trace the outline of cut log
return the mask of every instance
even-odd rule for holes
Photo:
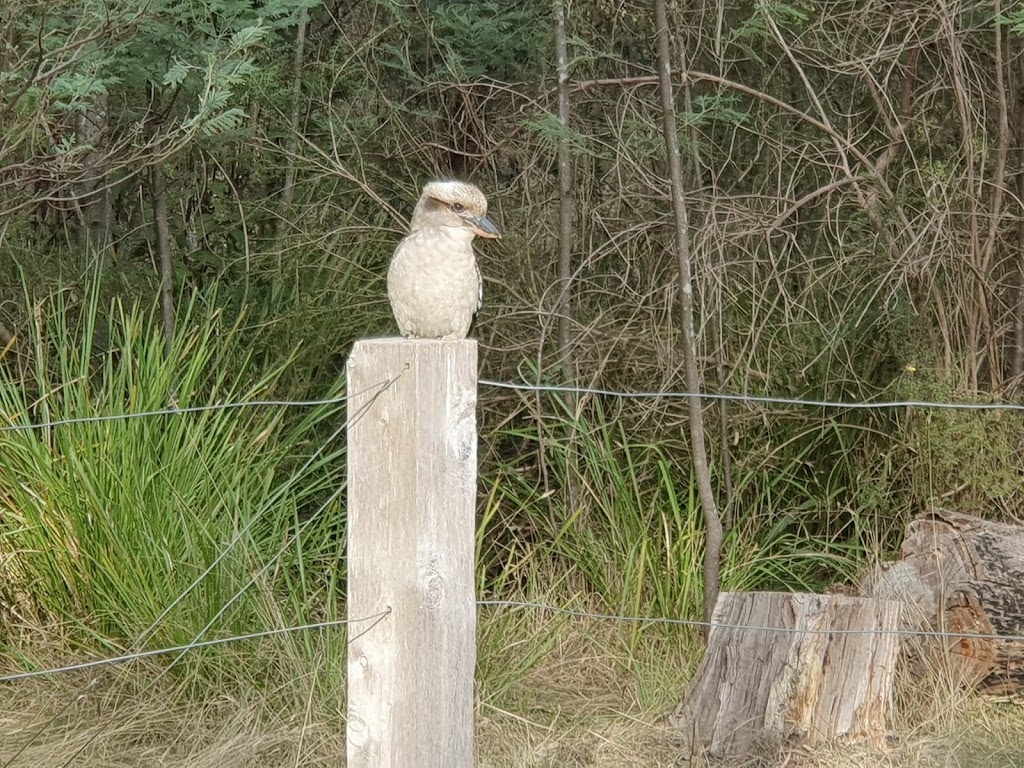
[[[860,594],[905,602],[904,616],[910,630],[950,633],[948,637],[932,638],[932,644],[940,648],[958,681],[988,695],[1024,695],[1024,643],[1019,639],[1024,633],[1024,525],[989,521],[955,511],[933,508],[912,521],[907,528],[899,561],[877,567],[862,580]]]
[[[691,756],[703,753],[716,757],[741,757],[762,751],[765,745],[808,746],[837,741],[857,742],[876,749],[885,747],[899,640],[900,603],[839,595],[768,593],[722,593],[715,608],[706,653],[683,700],[669,721],[678,728]]]

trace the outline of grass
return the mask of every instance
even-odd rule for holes
[[[343,617],[345,513],[339,501],[344,454],[336,433],[343,417],[338,407],[325,406],[302,411],[271,408],[223,409],[0,432],[0,673],[47,668],[134,650]],[[556,605],[592,613],[694,619],[700,615],[703,527],[684,445],[678,437],[641,440],[627,426],[630,416],[598,401],[578,408],[554,397],[514,409],[486,439],[477,545],[478,591],[481,597]],[[223,646],[128,664],[97,674],[54,675],[8,684],[0,711],[0,765],[335,766],[344,750],[345,630],[337,628]],[[483,767],[680,765],[680,744],[663,719],[678,702],[701,655],[700,634],[691,627],[570,617],[541,610],[487,607],[479,618],[477,685],[478,762]],[[0,358],[0,419],[13,425],[276,397],[289,364],[287,356],[269,371],[249,361],[243,327],[198,304],[184,308],[168,355],[153,314],[115,301],[102,305],[95,290],[76,302],[63,292],[25,298],[36,319],[29,340]],[[807,467],[850,452],[841,429],[831,428],[809,445],[810,429],[760,462],[739,468],[734,527],[725,541],[724,588],[816,590],[846,578],[872,554],[866,516],[838,509],[849,468],[833,462],[828,473],[809,473]],[[939,671],[903,681],[894,745],[886,755],[766,753],[764,764],[938,766],[1021,764],[1024,728],[1004,705],[967,698]],[[572,484],[577,490],[573,507],[564,491]]]
[[[481,691],[477,714],[477,764],[483,768],[631,768],[706,764],[700,759],[686,763],[675,734],[663,724],[663,717],[675,705],[700,651],[686,632],[643,631],[632,655],[630,633],[601,621],[577,621],[552,626],[536,614],[520,615],[513,626],[504,615],[481,617],[482,661],[494,665],[512,664],[532,639],[544,638],[547,645],[529,671],[503,690]],[[180,682],[162,681],[155,690],[136,695],[159,672],[159,663],[117,671],[103,686],[80,698],[85,676],[47,678],[8,689],[0,709],[0,763],[6,764],[48,718],[58,716],[13,765],[59,766],[84,747],[74,766],[98,767],[178,766],[240,768],[336,765],[345,748],[343,725],[318,705],[314,678],[337,674],[337,670],[311,670],[305,684],[311,706],[281,709],[273,693],[242,684],[224,686],[202,697]],[[903,679],[891,748],[882,754],[851,748],[765,752],[759,765],[858,768],[873,766],[944,768],[1012,768],[1024,760],[1024,728],[1017,705],[951,695],[942,685],[921,687],[916,680]],[[271,661],[281,650],[271,643],[236,647],[234,663],[244,666]],[[507,641],[502,649],[482,638],[496,631]],[[102,736],[86,744],[98,727]],[[725,765],[753,765],[750,761]]]
[[[178,408],[185,409],[273,397],[279,369],[247,378],[245,357],[239,357],[238,327],[202,314],[195,305],[180,312],[178,336],[167,355],[152,316],[114,302],[101,313],[96,290],[82,307],[69,306],[64,293],[35,300],[37,322],[19,357],[0,368],[0,420],[14,427],[93,416],[113,416],[107,420],[0,432],[0,571],[7,627],[58,627],[69,646],[102,647],[108,652],[183,644],[202,632],[229,634],[337,616],[338,574],[338,503],[324,505],[337,490],[341,448],[320,436],[324,426],[341,422],[339,406],[326,406],[295,415],[278,408],[219,409],[127,419],[122,414]],[[211,674],[220,675],[213,651],[186,659],[208,661]],[[304,599],[315,593],[323,599],[314,607]],[[316,569],[317,589],[307,582]]]

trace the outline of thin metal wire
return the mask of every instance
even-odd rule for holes
[[[711,622],[700,620],[676,619],[662,617],[628,616],[605,614],[566,608],[541,603],[506,600],[485,600],[477,602],[479,607],[499,607],[523,609],[535,609],[578,618],[613,621],[628,623],[641,623],[674,625],[691,627],[735,629],[770,632],[803,634],[840,635],[893,635],[905,637],[921,637],[951,639],[972,639],[1008,642],[1024,642],[1024,636],[906,629],[892,630],[864,630],[808,629],[789,627],[779,627]]]
[[[198,649],[272,637],[305,631],[324,629],[378,620],[388,615],[392,612],[388,609],[377,614],[355,619],[340,619],[274,629],[227,637],[189,643],[184,645],[138,652],[46,669],[30,671],[0,676],[0,683],[12,682],[45,676],[75,672],[100,667],[104,667],[177,652],[187,652]]]
[[[621,391],[590,387],[501,382],[487,379],[478,379],[479,386],[519,391],[582,394],[630,399],[683,399],[697,397],[708,400],[787,405],[844,409],[885,409],[914,407],[930,409],[1011,411],[1024,412],[1024,404],[1004,403],[939,402],[910,400],[888,401],[836,401],[725,393],[694,393],[679,391]]]
[[[66,418],[43,422],[27,424],[11,424],[0,426],[0,432],[16,432],[50,428],[71,425],[120,421],[159,416],[174,416],[247,407],[310,407],[343,403],[353,396],[348,394],[335,397],[315,400],[261,400],[241,401],[182,407],[173,407],[148,411]]]
[[[739,624],[659,617],[605,614],[533,602],[506,600],[481,600],[476,603],[480,608],[506,608],[539,610],[589,620],[743,630],[776,633],[824,635],[869,635],[931,638],[953,640],[969,639],[1008,642],[1024,642],[1024,636],[908,629],[890,630],[819,629]],[[374,622],[371,626],[348,639],[349,644],[393,612],[389,608],[379,613],[356,619],[347,618],[286,627],[203,641],[196,640],[184,645],[138,652],[57,667],[0,676],[0,684],[109,666],[172,653],[185,653],[199,649],[308,631],[325,629],[367,622]]]
[[[625,391],[579,386],[530,384],[525,382],[503,382],[487,379],[478,379],[479,386],[506,390],[602,396],[626,399],[686,399],[696,397],[708,400],[838,409],[889,409],[913,407],[928,409],[975,411],[1001,411],[1024,412],[1024,403],[982,403],[909,400],[879,401],[839,401],[728,393],[669,391]],[[10,424],[0,426],[0,433],[36,430],[71,425],[117,421],[160,416],[171,416],[250,407],[312,407],[344,403],[353,396],[348,394],[331,398],[304,400],[264,400],[238,401],[180,408],[172,407],[149,411],[67,418],[28,424]]]

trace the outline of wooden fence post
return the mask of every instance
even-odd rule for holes
[[[443,341],[386,338],[357,341],[348,360],[348,616],[353,620],[391,610],[379,624],[356,623],[349,625],[347,753],[348,768],[390,768],[395,765],[422,768],[470,768],[474,763],[473,734],[476,606],[474,580],[477,437],[476,429],[477,347],[473,340]]]

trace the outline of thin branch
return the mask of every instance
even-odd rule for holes
[[[692,393],[700,392],[700,373],[696,352],[690,235],[675,112],[675,104],[671,75],[672,70],[666,0],[655,0],[656,39],[663,128],[675,223],[675,238],[681,315],[680,320],[687,388]],[[718,597],[720,578],[720,564],[723,530],[711,483],[705,440],[701,398],[696,396],[689,400],[689,418],[692,458],[706,529],[704,569],[704,619],[709,622]]]

